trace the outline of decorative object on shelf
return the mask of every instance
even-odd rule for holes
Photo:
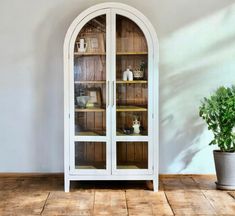
[[[87,109],[89,107],[101,107],[102,105],[102,99],[101,92],[101,88],[97,87],[93,87],[95,88],[87,88],[86,91],[86,95],[89,96],[89,99],[86,105]]]
[[[129,69],[131,68],[127,68],[127,70],[123,72],[123,80],[125,81],[129,80],[127,81],[133,81],[133,74],[131,70]]]
[[[90,39],[90,43],[91,49],[95,50],[99,48],[98,38],[96,37]]]
[[[79,96],[77,97],[76,98],[78,107],[81,108],[85,108],[86,107],[88,102],[90,98],[90,96]]]
[[[135,68],[133,71],[134,80],[135,79],[139,80],[137,79],[143,79],[144,77],[144,73],[147,66],[146,62],[142,61],[140,65],[138,66],[140,67]]]
[[[132,126],[134,129],[134,133],[136,134],[140,134],[140,121],[136,120],[138,119],[136,117],[134,121],[133,120],[133,125]]]
[[[84,38],[80,38],[78,43],[77,41],[76,44],[78,53],[79,52],[86,52],[87,48],[87,43],[86,43]]]
[[[132,127],[126,127],[122,130],[124,134],[128,135],[133,134],[134,130],[134,128]]]
[[[86,88],[80,86],[79,85],[77,89],[74,90],[76,90],[76,94],[79,96],[86,96]]]
[[[133,70],[133,74],[134,78],[135,79],[139,80],[137,79],[143,79],[144,75],[144,71],[138,70],[140,69],[137,69]]]
[[[228,87],[220,86],[209,98],[204,98],[199,109],[199,115],[208,124],[208,129],[212,131],[214,135],[213,140],[208,145],[217,145],[219,149],[214,151],[214,157],[217,179],[216,185],[218,189],[235,190],[235,171],[234,167],[235,161],[235,108],[234,106],[235,102],[235,86]]]
[[[96,33],[86,33],[85,35],[87,43],[88,43],[87,48],[87,52],[92,53],[104,53],[105,51],[105,37],[104,33],[100,33],[98,32]]]

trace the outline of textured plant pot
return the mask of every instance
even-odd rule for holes
[[[231,153],[223,152],[216,150],[214,150],[214,158],[216,171],[217,179],[216,185],[217,183],[217,188],[221,189],[230,190],[235,190],[235,153]]]

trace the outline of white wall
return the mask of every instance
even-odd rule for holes
[[[75,17],[82,11],[93,4],[103,2],[96,0],[43,0],[39,1],[25,0],[18,1],[1,0],[0,5],[0,172],[63,172],[63,67],[62,50],[64,37],[67,29]],[[207,132],[205,124],[198,118],[198,107],[201,98],[207,95],[220,85],[234,83],[235,75],[235,5],[233,0],[175,0],[145,0],[122,0],[121,2],[134,6],[146,15],[153,24],[158,34],[160,43],[160,173],[213,173],[212,148],[207,146],[211,135]]]

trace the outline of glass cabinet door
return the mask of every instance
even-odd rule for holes
[[[111,156],[113,171],[132,170],[132,173],[145,173],[149,171],[151,165],[149,157],[151,149],[149,145],[149,104],[148,55],[148,48],[146,39],[142,31],[139,26],[128,18],[120,15],[116,15],[116,25],[111,25],[110,12],[92,19],[83,26],[77,36],[74,47],[73,93],[74,97],[74,113],[73,117],[74,129],[72,130],[74,134],[74,144],[72,148],[72,162],[75,172],[86,173],[84,174],[111,172]]]
[[[106,136],[106,54],[105,50],[106,32],[106,16],[102,15],[95,18],[88,22],[81,30],[77,37],[74,49],[74,81],[75,121],[75,136]]]
[[[116,144],[115,148],[116,150],[116,160],[115,162],[117,170],[122,170],[131,169],[138,170],[148,169],[148,153],[149,149],[148,144],[148,79],[148,53],[147,42],[143,33],[137,24],[126,17],[117,14],[116,19],[116,75],[115,79],[116,93]]]
[[[107,132],[107,108],[106,104],[107,98],[106,63],[106,15],[101,15],[92,19],[83,26],[76,39],[74,50],[74,133],[75,141],[73,149],[73,164],[76,170],[105,170],[107,165],[106,154],[107,144],[106,140]],[[99,139],[94,138],[96,137],[100,137]]]

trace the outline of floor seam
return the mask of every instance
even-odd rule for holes
[[[174,216],[175,215],[176,215],[172,206],[169,200],[165,191],[164,190],[164,194],[168,204]]]
[[[174,216],[175,215],[176,215],[172,206],[168,198],[165,190],[164,183],[162,182],[163,191],[168,204]]]
[[[226,193],[233,198],[235,201],[235,196],[231,194],[230,190],[229,192]]]
[[[214,210],[215,214],[218,215],[214,206],[210,200],[209,198],[208,200],[208,198],[204,192],[200,187],[199,185],[198,187],[198,182],[196,182],[194,178],[192,177],[194,176],[189,177],[197,184],[198,188],[201,192],[202,194],[209,203],[210,205]]]
[[[95,196],[96,190],[94,188],[94,192],[93,205],[93,210],[92,215],[94,216],[95,214],[94,215],[95,205]]]
[[[48,192],[48,194],[43,206],[41,211],[40,214],[41,216],[44,210],[49,197],[51,192]]]
[[[126,203],[127,215],[129,216],[129,212],[127,200],[126,193],[126,189],[125,192],[125,199]]]

